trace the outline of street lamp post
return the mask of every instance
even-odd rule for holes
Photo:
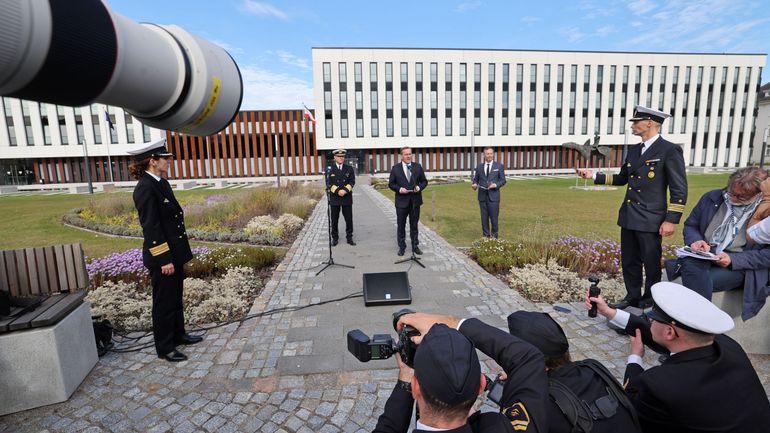
[[[768,138],[768,136],[770,132],[770,126],[769,126],[765,128],[763,137],[763,141],[761,151],[760,164],[760,168],[763,168],[764,164],[766,150]]]
[[[92,182],[90,169],[89,164],[89,158],[87,150],[87,143],[84,139],[82,143],[83,147],[84,153],[85,168],[88,186],[89,194],[93,194],[93,186]]]

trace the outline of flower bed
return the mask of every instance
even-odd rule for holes
[[[620,244],[613,240],[590,241],[572,236],[567,236],[550,243],[542,242],[529,242],[515,243],[502,239],[483,238],[475,242],[467,254],[489,272],[497,275],[509,282],[510,286],[519,291],[529,299],[538,302],[568,302],[581,300],[590,284],[587,279],[588,276],[596,276],[602,279],[601,287],[603,296],[610,301],[622,299],[626,293],[620,265]],[[674,258],[674,246],[663,246],[663,259]]]
[[[300,185],[296,182],[290,182],[287,186],[279,188],[253,188],[228,194],[214,194],[203,197],[191,198],[182,196],[179,200],[184,210],[188,238],[205,241],[231,242],[235,243],[244,242],[260,245],[285,245],[291,243],[323,193],[320,188]],[[74,209],[62,217],[62,221],[71,225],[113,235],[141,237],[142,232],[131,196],[126,194],[112,194],[92,201],[87,208]],[[270,218],[271,230],[261,230],[249,229],[248,224],[258,217]]]
[[[263,285],[262,279],[268,275],[267,270],[275,264],[277,258],[274,250],[266,248],[236,247],[211,249],[201,247],[193,249],[196,258],[185,265],[184,305],[185,318],[188,323],[207,323],[240,318],[248,311]],[[142,330],[151,328],[152,288],[148,271],[143,267],[141,249],[134,249],[92,260],[86,264],[92,288],[86,298],[92,303],[91,307],[93,315],[101,315],[110,320],[118,330]]]

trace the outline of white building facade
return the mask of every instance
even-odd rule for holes
[[[85,155],[87,151],[94,181],[128,180],[127,166],[129,162],[126,151],[136,144],[159,139],[166,136],[166,131],[148,127],[120,108],[98,104],[75,108],[2,97],[0,101],[0,109],[3,114],[0,118],[0,184],[54,183],[85,182]],[[112,176],[109,171],[108,159],[112,164]],[[108,115],[112,124],[112,129],[107,120]]]
[[[682,146],[686,163],[692,167],[737,167],[747,165],[751,156],[757,105],[757,93],[766,54],[697,54],[446,49],[370,48],[316,48],[312,50],[318,150],[341,147],[358,151],[373,171],[388,170],[400,146],[411,145],[429,171],[449,171],[470,168],[470,151],[493,145],[505,166],[512,169],[566,169],[583,163],[560,145],[572,141],[580,143],[596,135],[614,151],[609,165],[620,165],[624,143],[635,144],[640,140],[631,136],[628,121],[636,104],[651,107],[672,114],[660,131],[665,138]]]

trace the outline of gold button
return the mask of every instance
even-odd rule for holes
[[[158,242],[155,241],[153,241],[152,244],[154,245]]]
[[[628,203],[631,203],[631,200],[627,200]]]
[[[637,189],[637,193],[638,191],[640,194],[641,190],[642,189]]]
[[[184,236],[179,236],[180,239],[184,238],[182,237]]]

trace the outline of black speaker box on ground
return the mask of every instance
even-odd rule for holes
[[[363,273],[363,291],[365,306],[404,304],[411,304],[411,290],[409,284],[407,272],[387,272],[383,273]]]

